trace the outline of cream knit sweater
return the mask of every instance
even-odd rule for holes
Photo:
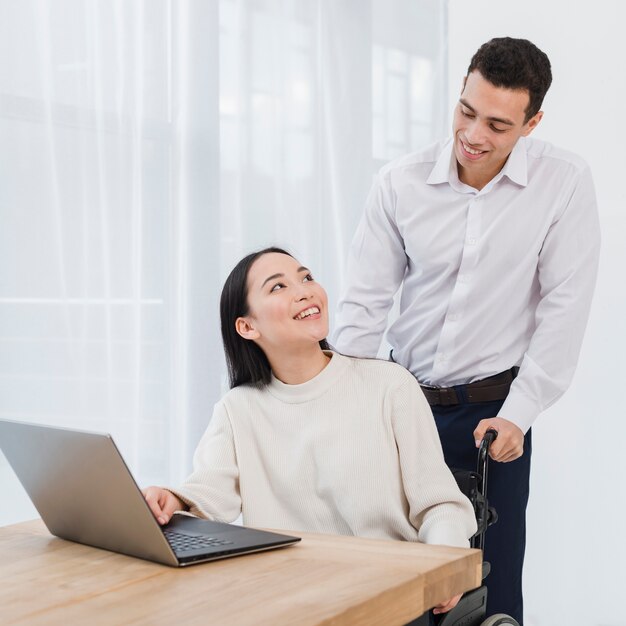
[[[232,523],[242,512],[244,524],[251,526],[465,546],[477,527],[472,506],[458,488],[444,461],[432,413],[414,377],[401,366],[387,361],[355,359],[328,352],[333,357],[324,370],[313,379],[300,385],[287,385],[274,378],[268,386],[245,385],[233,389],[216,405],[213,417],[194,455],[194,471],[182,486],[171,491],[188,504],[195,515]]]

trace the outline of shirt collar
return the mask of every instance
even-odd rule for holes
[[[452,179],[458,178],[456,170],[456,160],[453,153],[453,148],[452,139],[449,139],[447,143],[444,146],[427,180],[427,184],[433,184],[450,183]]]
[[[522,186],[527,186],[527,152],[526,139],[522,136],[515,145],[502,170],[493,180],[494,183],[506,176],[513,182]],[[453,141],[451,138],[443,148],[426,182],[433,185],[437,184],[446,183],[453,185],[459,185],[457,164],[453,149]]]
[[[527,152],[526,137],[521,137],[517,142],[513,149],[500,173],[503,176],[507,176],[513,182],[525,187],[527,184]]]

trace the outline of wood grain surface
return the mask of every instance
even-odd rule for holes
[[[481,585],[481,552],[474,550],[400,542],[292,532],[303,540],[295,546],[177,569],[62,540],[50,535],[40,519],[0,528],[0,624],[32,626],[55,624],[124,625],[266,625],[391,626],[405,624],[442,600]]]

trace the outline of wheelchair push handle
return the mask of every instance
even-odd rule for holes
[[[490,446],[494,442],[498,435],[498,431],[490,427],[485,434],[480,444],[478,458],[477,469],[477,473],[482,476],[481,492],[486,495],[487,487],[487,481],[489,450]]]
[[[480,444],[479,449],[477,465],[477,473],[480,477],[479,486],[478,486],[480,494],[485,498],[487,497],[489,448],[498,436],[498,432],[494,429],[490,427],[485,434]],[[472,546],[484,551],[485,543],[485,533],[487,526],[493,523],[497,520],[497,516],[490,506],[488,509],[485,503],[484,510],[481,511],[481,515],[484,516],[484,525],[476,540]]]
[[[498,431],[493,428],[489,428],[486,432],[481,442],[480,447],[481,449],[484,448],[486,449],[487,454],[491,445],[496,439],[498,435]]]

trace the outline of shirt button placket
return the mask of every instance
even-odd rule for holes
[[[439,340],[434,366],[433,376],[445,375],[449,369],[449,363],[455,359],[454,351],[458,334],[462,331],[462,324],[457,323],[460,318],[467,299],[468,287],[472,277],[472,272],[478,261],[478,236],[480,224],[479,198],[473,197],[468,204],[466,230],[463,245],[461,261],[454,288],[452,292],[448,309],[455,312],[446,316]]]

